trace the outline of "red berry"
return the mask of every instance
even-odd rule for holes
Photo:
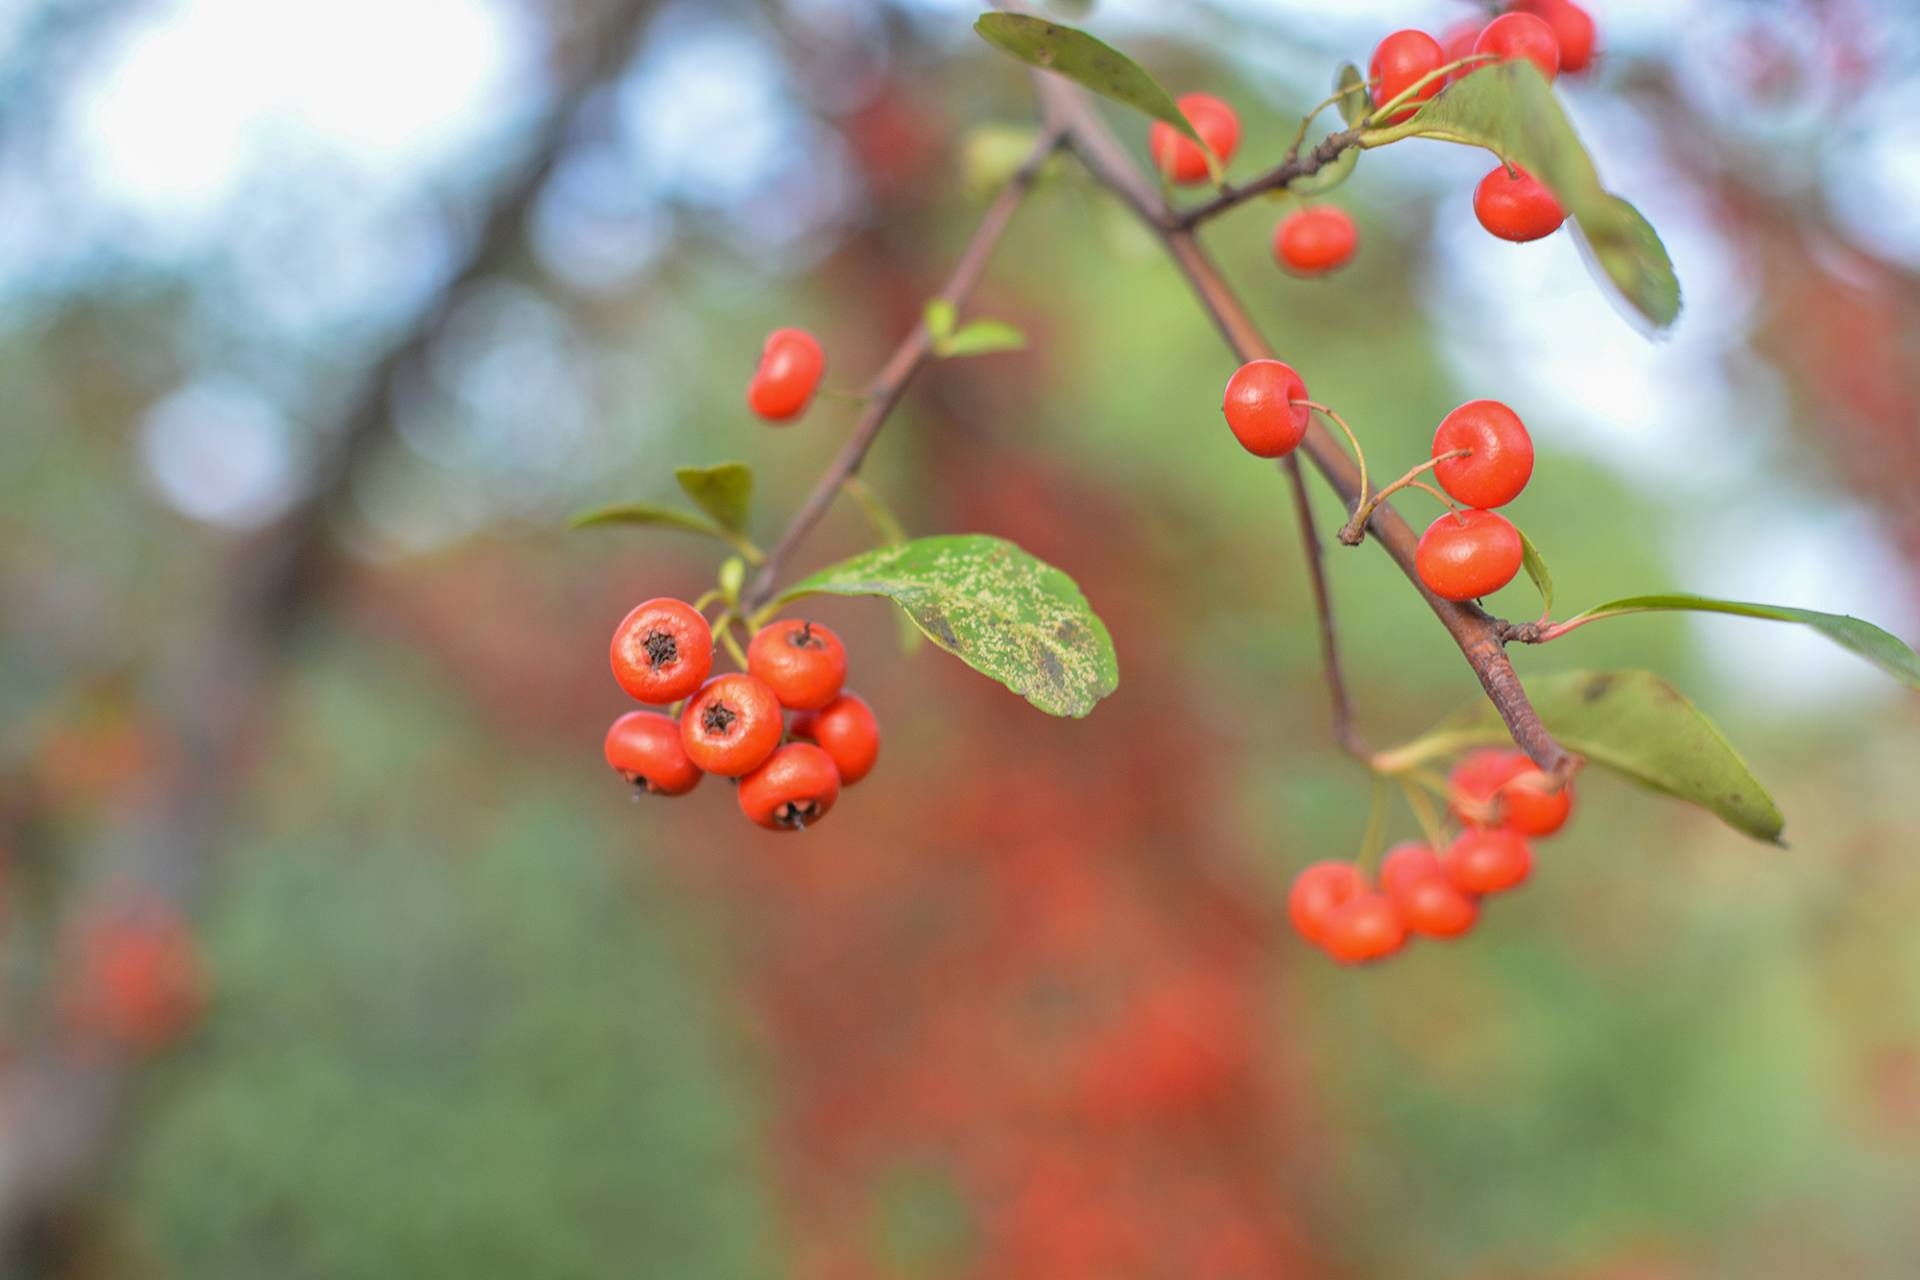
[[[1398,950],[1406,942],[1406,927],[1392,901],[1381,893],[1362,892],[1335,910],[1326,922],[1324,947],[1333,958],[1345,964],[1360,964],[1383,958]]]
[[[1570,0],[1514,0],[1510,7],[1513,11],[1529,13],[1545,21],[1555,36],[1559,51],[1559,70],[1566,73],[1579,73],[1591,65],[1596,39],[1595,21],[1585,9]]]
[[[1327,273],[1345,264],[1353,256],[1357,243],[1357,230],[1351,218],[1339,208],[1322,205],[1303,209],[1281,220],[1276,229],[1274,247],[1276,259],[1283,268],[1297,275],[1313,276]]]
[[[712,666],[712,636],[707,620],[687,603],[673,598],[655,598],[634,608],[617,627],[611,643],[611,666],[617,681],[630,696],[649,704],[664,705],[686,697],[700,687]]]
[[[1434,938],[1451,938],[1463,935],[1472,928],[1477,919],[1479,907],[1474,896],[1462,891],[1443,875],[1437,874],[1413,882],[1403,893],[1393,896],[1397,911],[1408,929],[1415,933]]]
[[[1524,58],[1532,62],[1550,82],[1560,69],[1560,50],[1552,28],[1544,21],[1529,13],[1508,12],[1490,21],[1476,39],[1473,52],[1479,54],[1491,54],[1502,61]]]
[[[1445,56],[1440,43],[1424,30],[1406,29],[1389,34],[1376,48],[1370,62],[1369,79],[1378,82],[1373,91],[1375,102],[1384,103],[1392,100],[1444,64]],[[1445,85],[1445,77],[1436,77],[1419,89],[1409,103],[1390,117],[1390,122],[1398,122],[1410,118],[1420,105],[1437,94]]]
[[[1308,399],[1307,389],[1298,374],[1288,365],[1275,359],[1258,359],[1242,365],[1231,377],[1226,388],[1223,409],[1232,432],[1247,451],[1262,458],[1278,458],[1291,452],[1303,439],[1310,421],[1310,411],[1291,402]]]
[[[1444,65],[1459,62],[1471,56],[1474,51],[1474,46],[1485,24],[1477,19],[1466,19],[1449,27],[1442,35]],[[1477,68],[1473,66],[1466,66],[1449,73],[1448,84],[1457,82]]]
[[[1486,509],[1502,506],[1520,494],[1530,479],[1534,462],[1533,444],[1521,420],[1510,408],[1496,401],[1480,400],[1462,404],[1440,422],[1431,445],[1433,458],[1462,449],[1471,450],[1470,456],[1444,459],[1433,467],[1435,479],[1450,496],[1467,506]]]
[[[1462,820],[1477,825],[1498,825],[1526,836],[1537,837],[1556,833],[1569,817],[1573,801],[1571,783],[1555,791],[1549,790],[1551,780],[1522,752],[1516,750],[1488,749],[1468,753],[1455,767],[1448,778],[1453,810]]]
[[[1493,235],[1512,242],[1529,242],[1550,235],[1562,225],[1566,216],[1563,207],[1549,189],[1530,174],[1516,166],[1512,173],[1502,164],[1486,175],[1474,190],[1473,207],[1482,226]]]
[[[858,695],[850,691],[844,691],[822,710],[802,712],[794,716],[790,725],[790,735],[813,741],[825,750],[836,766],[842,785],[852,786],[868,775],[877,759],[880,743],[877,719],[868,704]]]
[[[1297,933],[1308,942],[1324,945],[1326,926],[1333,913],[1366,890],[1364,880],[1357,868],[1350,863],[1337,861],[1323,861],[1311,865],[1301,871],[1294,881],[1289,894],[1289,914]]]
[[[838,798],[842,782],[831,757],[821,748],[809,743],[790,743],[775,750],[766,760],[740,780],[737,799],[743,812],[758,825],[776,831],[802,830],[826,815]]]
[[[1223,168],[1230,161],[1237,147],[1239,124],[1233,108],[1217,97],[1198,93],[1182,96],[1175,104]],[[1157,121],[1150,127],[1149,148],[1155,164],[1174,183],[1188,185],[1209,181],[1210,173],[1206,154],[1198,144],[1164,121]]]
[[[825,707],[838,696],[847,674],[846,651],[836,634],[826,626],[798,620],[783,620],[768,624],[754,635],[748,649],[748,672],[771,688],[784,707],[796,710],[815,710]]]
[[[1461,834],[1448,849],[1442,860],[1442,867],[1449,881],[1462,892],[1484,895],[1497,893],[1517,887],[1529,877],[1533,861],[1530,847],[1524,837],[1510,830],[1473,828]]]
[[[1440,515],[1423,534],[1416,550],[1416,569],[1421,580],[1431,592],[1444,599],[1459,602],[1490,594],[1509,583],[1520,569],[1524,552],[1517,529],[1496,512],[1471,509]]]
[[[675,796],[691,791],[705,775],[687,756],[679,726],[672,718],[655,712],[632,711],[617,719],[607,733],[603,751],[608,764],[644,793]]]
[[[765,342],[758,367],[748,389],[748,402],[753,412],[770,421],[783,421],[796,417],[806,409],[820,382],[825,366],[824,352],[818,340],[806,330],[784,327],[773,332]]]
[[[782,713],[776,694],[761,681],[748,674],[730,673],[714,678],[689,701],[682,714],[680,726],[684,748],[691,761],[705,771],[727,777],[737,777],[749,773],[765,761],[779,744],[782,733]]]
[[[1423,843],[1407,842],[1391,848],[1382,860],[1378,877],[1382,891],[1397,901],[1419,880],[1441,874],[1438,858],[1433,849]]]
[[[73,1030],[134,1052],[155,1052],[174,1042],[198,1021],[208,1001],[209,985],[200,952],[188,923],[168,901],[144,890],[139,896],[93,911],[78,923],[68,970],[64,976],[62,1013]]]

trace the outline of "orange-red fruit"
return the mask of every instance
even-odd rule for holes
[[[785,421],[800,415],[809,404],[820,382],[825,366],[824,351],[816,338],[804,329],[782,328],[773,332],[765,341],[757,370],[748,388],[748,403],[753,412],[770,421]]]
[[[1377,82],[1372,93],[1376,102],[1387,103],[1444,65],[1445,56],[1441,44],[1426,32],[1414,28],[1395,32],[1384,38],[1376,48],[1370,62],[1369,79]],[[1445,77],[1436,77],[1420,88],[1404,107],[1389,117],[1392,123],[1410,118],[1420,105],[1437,94],[1445,85]]]
[[[1427,588],[1444,599],[1460,602],[1490,594],[1509,583],[1521,568],[1523,549],[1519,533],[1512,524],[1495,512],[1473,509],[1443,514],[1426,529],[1416,549],[1416,570]]]
[[[1414,884],[1424,878],[1441,874],[1438,858],[1432,848],[1421,842],[1406,842],[1389,849],[1381,862],[1378,878],[1382,892],[1397,900]]]
[[[670,717],[656,712],[632,711],[615,720],[605,737],[604,752],[608,764],[644,793],[676,797],[692,790],[704,775],[686,753],[679,724]]]
[[[74,1030],[135,1052],[154,1052],[174,1042],[200,1018],[208,999],[208,982],[190,926],[170,904],[153,895],[96,913],[80,923],[70,970],[65,976],[63,1013]]]
[[[1532,62],[1550,82],[1560,70],[1560,49],[1552,28],[1546,22],[1530,13],[1508,12],[1490,21],[1476,39],[1473,52],[1479,54],[1491,54],[1502,61],[1524,58]]]
[[[1576,73],[1586,70],[1591,63],[1596,42],[1596,29],[1594,19],[1585,9],[1570,0],[1512,0],[1511,10],[1532,14],[1546,22],[1555,36],[1559,51],[1559,70],[1568,73]]]
[[[818,711],[803,712],[794,716],[789,727],[791,736],[813,741],[831,756],[843,786],[851,786],[862,780],[872,769],[879,753],[880,739],[877,719],[866,701],[851,691],[843,691],[834,701]]]
[[[759,826],[778,831],[800,830],[818,821],[835,805],[842,782],[831,757],[821,748],[810,743],[798,742],[779,747],[766,760],[740,780],[737,797],[742,811]]]
[[[1317,276],[1337,269],[1351,259],[1357,246],[1357,230],[1350,216],[1336,206],[1317,205],[1295,212],[1280,221],[1275,232],[1274,251],[1277,262],[1290,273],[1303,276]]]
[[[830,704],[839,694],[847,673],[847,655],[838,635],[824,625],[798,620],[779,620],[762,627],[749,642],[748,672],[772,689],[782,705],[793,710],[816,710]]]
[[[1292,402],[1309,398],[1303,381],[1291,367],[1275,359],[1258,359],[1242,365],[1231,377],[1225,391],[1223,409],[1230,428],[1241,445],[1257,457],[1278,458],[1291,452],[1302,441],[1309,424],[1311,411]]]
[[[1530,436],[1518,415],[1498,401],[1478,400],[1461,405],[1447,415],[1437,427],[1430,455],[1436,458],[1463,448],[1472,451],[1468,457],[1447,458],[1433,466],[1435,479],[1450,496],[1469,507],[1498,508],[1518,496],[1529,482],[1534,464],[1534,451]]]
[[[728,673],[710,680],[684,708],[680,725],[683,744],[690,761],[705,771],[727,777],[739,777],[759,767],[777,748],[782,734],[782,711],[777,698],[768,685],[748,674]]]
[[[1533,858],[1530,847],[1524,837],[1510,830],[1473,828],[1461,834],[1448,849],[1442,860],[1442,866],[1449,881],[1461,892],[1484,895],[1505,891],[1524,883],[1531,871]]]
[[[1381,959],[1400,949],[1406,941],[1407,929],[1392,900],[1379,893],[1362,892],[1336,909],[1327,920],[1323,945],[1330,956],[1344,964],[1359,964]]]
[[[658,705],[670,704],[693,693],[708,676],[712,663],[712,635],[706,619],[689,604],[673,598],[655,598],[635,607],[616,628],[611,645],[610,656],[613,673],[621,687],[638,701]]]
[[[1556,791],[1547,790],[1550,779],[1522,752],[1516,750],[1486,749],[1467,753],[1448,776],[1454,812],[1466,822],[1485,825],[1491,813],[1493,823],[1526,836],[1539,837],[1556,833],[1570,816],[1574,793],[1570,782]]]
[[[1478,906],[1472,895],[1462,892],[1446,878],[1437,855],[1425,844],[1407,843],[1391,849],[1381,865],[1380,879],[1383,892],[1392,900],[1404,924],[1412,932],[1435,938],[1455,938],[1470,930],[1477,918]]]
[[[1239,133],[1237,115],[1229,104],[1214,96],[1196,93],[1182,96],[1176,104],[1191,126],[1224,167],[1231,159],[1236,149]],[[1206,155],[1199,145],[1164,121],[1156,121],[1150,128],[1149,147],[1155,164],[1172,182],[1183,185],[1202,184],[1211,178]]]
[[[1490,171],[1476,187],[1472,203],[1476,217],[1486,230],[1497,237],[1514,242],[1528,242],[1543,238],[1558,230],[1565,220],[1565,211],[1551,191],[1530,174],[1516,166],[1512,172],[1504,164]]]
[[[1289,914],[1296,931],[1303,939],[1316,944],[1325,945],[1325,929],[1333,913],[1366,890],[1363,876],[1353,864],[1339,861],[1322,861],[1304,868],[1295,879],[1289,894]]]

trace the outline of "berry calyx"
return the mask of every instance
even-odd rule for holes
[[[777,698],[768,685],[748,674],[729,673],[710,680],[685,706],[680,723],[683,744],[690,760],[704,771],[727,777],[738,777],[753,771],[771,755],[781,740],[783,715]]]
[[[1530,13],[1510,12],[1495,18],[1487,24],[1475,41],[1473,52],[1477,54],[1491,54],[1501,61],[1524,58],[1532,62],[1549,81],[1554,79],[1561,67],[1559,44],[1552,28],[1540,18]]]
[[[804,329],[782,328],[773,332],[765,342],[757,369],[748,389],[748,403],[753,412],[768,421],[785,421],[800,415],[808,406],[820,382],[825,366],[824,351],[816,338]]]
[[[1487,749],[1467,753],[1449,774],[1450,807],[1461,820],[1477,826],[1497,825],[1526,836],[1539,837],[1556,833],[1569,818],[1574,799],[1570,782],[1551,790],[1551,779],[1522,752],[1515,750]]]
[[[765,625],[751,639],[747,653],[749,673],[772,689],[782,706],[795,710],[817,710],[830,704],[839,694],[847,673],[847,655],[839,637],[825,625],[797,620],[782,620]]]
[[[1559,51],[1559,69],[1566,73],[1577,73],[1585,70],[1591,65],[1596,41],[1595,21],[1587,10],[1569,0],[1512,0],[1511,10],[1535,15],[1546,22],[1555,36]]]
[[[737,798],[742,811],[759,826],[776,831],[801,830],[823,818],[837,800],[842,782],[829,753],[810,743],[790,743],[778,748],[760,765],[741,779]]]
[[[1318,276],[1335,270],[1351,259],[1357,246],[1357,229],[1350,216],[1337,207],[1321,205],[1300,210],[1282,219],[1275,229],[1274,248],[1276,260],[1286,270],[1299,276]]]
[[[1369,66],[1369,78],[1378,83],[1373,91],[1375,100],[1381,103],[1390,102],[1444,64],[1445,56],[1441,44],[1425,31],[1405,28],[1384,38],[1375,49]],[[1436,77],[1418,90],[1405,107],[1394,112],[1388,122],[1398,123],[1411,117],[1420,105],[1437,94],[1445,85],[1445,77]]]
[[[1379,893],[1362,892],[1336,909],[1326,921],[1323,946],[1330,956],[1343,964],[1361,964],[1381,959],[1400,949],[1406,941],[1407,929],[1391,899]]]
[[[815,742],[832,758],[843,786],[852,786],[868,775],[877,760],[880,744],[878,721],[869,705],[856,693],[845,691],[821,710],[803,712],[794,716],[789,727],[791,736]]]
[[[1549,236],[1565,222],[1565,210],[1551,191],[1525,170],[1500,165],[1486,175],[1476,187],[1472,203],[1476,216],[1484,228],[1497,237],[1514,242],[1528,242]]]
[[[1365,891],[1365,880],[1354,864],[1338,861],[1322,861],[1306,867],[1296,877],[1290,890],[1288,903],[1289,915],[1296,932],[1306,941],[1324,946],[1327,925],[1335,912]]]
[[[646,601],[631,611],[617,627],[611,643],[610,660],[617,683],[631,696],[644,703],[665,706],[695,692],[710,673],[712,662],[712,632],[705,618],[687,602],[665,597]]]
[[[1436,430],[1430,455],[1441,460],[1433,468],[1435,479],[1450,496],[1469,507],[1488,509],[1502,506],[1521,494],[1529,480],[1535,463],[1531,438],[1520,418],[1507,406],[1491,399],[1465,403],[1446,415]],[[1448,458],[1443,456],[1463,449],[1470,450],[1469,456]]]
[[[1210,173],[1206,150],[1165,121],[1155,121],[1149,132],[1149,147],[1155,166],[1173,182],[1182,185],[1194,185],[1209,181]],[[1223,167],[1230,161],[1236,149],[1239,133],[1237,114],[1229,104],[1211,95],[1196,93],[1182,96],[1175,103],[1194,130]]]
[[[1303,380],[1289,365],[1275,359],[1259,359],[1244,364],[1231,376],[1224,395],[1223,410],[1233,435],[1250,453],[1263,458],[1281,458],[1298,446],[1309,426],[1311,411],[1292,402],[1309,398]]]
[[[1511,523],[1495,512],[1472,509],[1440,515],[1424,532],[1417,547],[1415,565],[1422,583],[1434,594],[1446,600],[1462,602],[1495,592],[1512,580],[1521,567],[1524,552],[1519,533]]]
[[[1440,862],[1447,878],[1461,892],[1482,895],[1503,892],[1524,883],[1530,874],[1533,861],[1531,849],[1525,838],[1515,832],[1498,828],[1475,828],[1462,833],[1447,850]]]
[[[632,711],[615,720],[605,737],[604,752],[607,763],[642,793],[676,797],[697,787],[704,774],[687,756],[678,722],[658,712]]]

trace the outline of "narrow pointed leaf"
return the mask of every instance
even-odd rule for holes
[[[1365,83],[1365,78],[1357,66],[1351,63],[1345,63],[1339,68],[1333,90],[1341,95],[1336,106],[1340,115],[1349,127],[1358,126],[1370,115],[1375,105]]]
[[[754,483],[750,466],[739,462],[728,462],[706,467],[682,467],[676,469],[675,476],[682,489],[700,507],[723,527],[736,533],[744,533],[748,527]]]
[[[1274,194],[1282,198],[1289,195],[1307,196],[1322,194],[1334,189],[1346,181],[1356,167],[1360,152],[1358,147],[1348,147],[1340,152],[1335,159],[1314,172],[1295,179]]]
[[[1133,60],[1080,29],[1030,16],[1006,13],[987,13],[975,22],[975,31],[990,44],[1029,65],[1061,75],[1098,94],[1134,108],[1155,119],[1163,121],[1197,142],[1201,141],[1168,92]]]
[[[1588,610],[1562,624],[1563,629],[1606,618],[1650,611],[1677,611],[1710,612],[1794,623],[1811,627],[1836,643],[1860,655],[1911,688],[1920,689],[1920,655],[1900,639],[1874,625],[1854,617],[1803,609],[1725,600],[1686,594],[1663,594],[1619,599]]]
[[[1019,328],[1003,321],[984,319],[968,323],[953,333],[937,347],[941,356],[953,358],[990,354],[1024,349],[1026,342],[1025,335]]]
[[[569,528],[574,529],[611,525],[632,525],[664,527],[703,535],[726,541],[726,531],[705,517],[692,513],[652,504],[618,504],[578,513],[569,520]]]
[[[1362,145],[1372,147],[1415,135],[1484,148],[1528,171],[1552,190],[1577,226],[1594,263],[1627,303],[1651,324],[1664,329],[1676,320],[1681,306],[1680,287],[1668,255],[1656,231],[1631,204],[1605,190],[1592,161],[1544,76],[1523,58],[1481,68],[1448,87],[1405,122],[1367,131]]]
[[[1551,613],[1553,605],[1553,581],[1549,570],[1537,546],[1525,533],[1520,532],[1523,549],[1523,568],[1536,587],[1543,600],[1543,616]]]
[[[918,539],[856,556],[803,579],[780,594],[781,603],[814,594],[883,596],[897,603],[930,640],[1050,714],[1080,717],[1118,686],[1117,662],[1108,632],[1069,576],[1006,540],[984,535],[946,535]]]
[[[1770,795],[1718,728],[1669,682],[1646,671],[1575,671],[1527,681],[1528,694],[1544,725],[1569,749],[1640,784],[1708,810],[1739,831],[1765,842],[1778,843],[1784,822]],[[1510,742],[1507,730],[1492,706],[1482,700],[1412,743],[1384,754],[1392,766],[1399,769],[1475,746]]]

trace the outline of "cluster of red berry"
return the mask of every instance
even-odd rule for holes
[[[1368,83],[1376,102],[1388,103],[1408,93],[1407,102],[1388,117],[1386,123],[1402,123],[1444,88],[1489,62],[1527,58],[1550,80],[1562,72],[1576,73],[1592,65],[1596,31],[1591,15],[1571,0],[1511,0],[1505,12],[1487,22],[1469,21],[1447,31],[1444,41],[1416,28],[1394,32],[1380,42],[1371,58]],[[1176,104],[1201,141],[1196,142],[1163,121],[1152,124],[1149,141],[1153,161],[1168,181],[1180,185],[1202,185],[1213,177],[1212,162],[1224,167],[1237,149],[1241,128],[1234,108],[1216,96],[1198,93],[1182,96]],[[1541,239],[1563,224],[1566,212],[1548,188],[1514,164],[1502,163],[1477,185],[1472,203],[1478,220],[1494,236],[1518,242]],[[1354,222],[1342,209],[1325,205],[1305,207],[1282,218],[1274,230],[1273,253],[1281,268],[1297,276],[1318,276],[1337,269],[1352,258],[1359,238]],[[1442,76],[1443,68],[1467,62]]]
[[[1528,879],[1534,861],[1529,839],[1552,835],[1564,825],[1574,803],[1571,784],[1558,787],[1520,751],[1488,749],[1464,756],[1448,779],[1450,809],[1465,829],[1441,853],[1430,844],[1411,842],[1394,847],[1381,862],[1376,888],[1354,862],[1324,861],[1305,868],[1294,881],[1289,898],[1289,915],[1298,934],[1344,964],[1359,964],[1381,959],[1401,949],[1413,934],[1442,940],[1462,936],[1476,925],[1481,898],[1516,888]]]
[[[1515,499],[1532,477],[1534,452],[1530,436],[1519,416],[1501,402],[1477,399],[1449,412],[1435,431],[1428,464],[1445,492],[1465,507],[1442,515],[1429,524],[1417,547],[1416,568],[1422,583],[1437,596],[1458,602],[1489,594],[1511,582],[1523,564],[1524,548],[1519,531],[1493,509]],[[1300,444],[1310,424],[1310,403],[1303,380],[1289,365],[1275,359],[1259,359],[1242,365],[1228,381],[1222,405],[1228,424],[1242,447],[1262,458],[1284,457]]]
[[[685,702],[675,713],[632,711],[615,720],[605,739],[606,762],[644,793],[675,796],[689,792],[709,773],[737,780],[739,807],[756,823],[771,830],[799,830],[819,820],[835,805],[842,787],[859,782],[872,769],[880,749],[877,721],[866,701],[844,687],[848,659],[840,639],[824,625],[794,620],[773,621],[753,635],[746,653],[746,670],[708,678],[713,664],[713,636],[706,618],[689,603],[659,597],[639,605],[617,626],[610,648],[615,680],[636,700],[659,707]]]

